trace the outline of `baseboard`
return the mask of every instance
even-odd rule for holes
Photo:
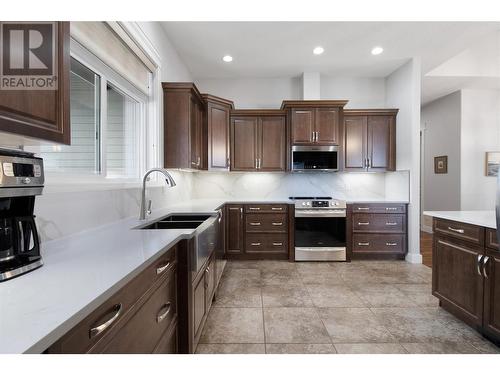
[[[405,260],[410,263],[417,264],[421,264],[422,262],[422,255],[418,253],[408,253],[406,256]]]

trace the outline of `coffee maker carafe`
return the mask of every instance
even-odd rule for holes
[[[34,211],[35,197],[42,193],[44,180],[43,169],[43,160],[34,156],[34,154],[18,150],[0,149],[0,282],[7,280],[38,268],[43,264],[40,252],[40,243],[35,221]]]

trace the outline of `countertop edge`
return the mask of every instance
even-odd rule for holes
[[[488,211],[424,211],[422,215],[438,218],[479,226],[491,229],[496,229],[496,222],[495,213],[492,209]]]

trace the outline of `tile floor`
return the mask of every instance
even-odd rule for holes
[[[500,349],[482,337],[475,331],[440,308],[437,299],[431,295],[431,269],[425,266],[396,261],[361,261],[349,263],[293,263],[285,261],[232,261],[228,263],[219,287],[219,291],[208,318],[197,351],[199,353],[325,353],[329,354],[340,353],[500,353]]]

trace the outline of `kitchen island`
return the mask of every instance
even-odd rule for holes
[[[440,301],[440,306],[474,328],[493,341],[500,342],[500,250],[496,234],[496,223],[494,211],[425,211],[424,215],[433,216],[433,234],[432,292]]]

